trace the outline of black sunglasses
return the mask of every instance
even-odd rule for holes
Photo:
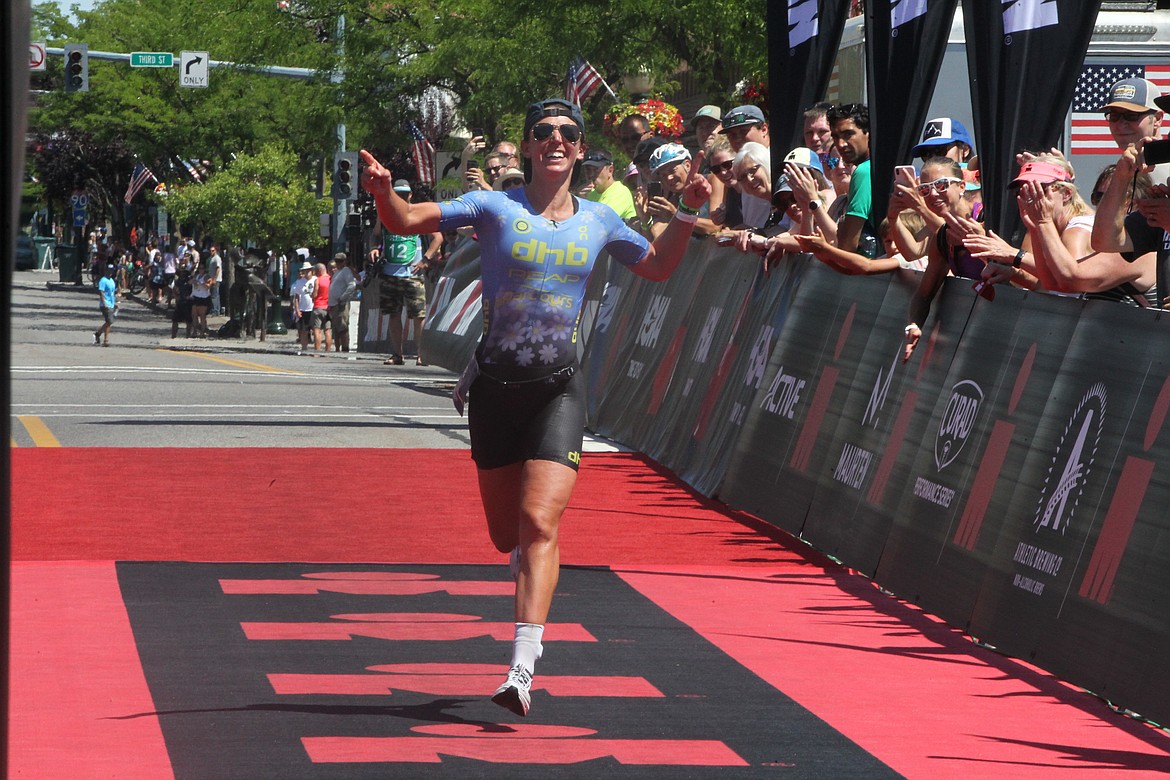
[[[1152,109],[1141,113],[1112,109],[1108,109],[1104,111],[1104,118],[1109,122],[1125,121],[1133,123],[1140,122],[1146,117],[1156,113]]]
[[[532,136],[535,141],[544,141],[549,139],[552,135],[554,131],[558,131],[562,139],[569,143],[575,143],[581,139],[582,133],[579,127],[575,124],[565,124],[557,125],[549,123],[538,123],[532,127]]]
[[[731,171],[734,165],[734,160],[729,160],[719,164],[710,166],[711,171],[715,173],[725,173]]]

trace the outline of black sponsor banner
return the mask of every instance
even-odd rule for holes
[[[917,396],[918,411],[905,436],[913,444],[896,466],[890,482],[902,490],[875,578],[890,590],[963,628],[969,624],[991,556],[1001,516],[988,516],[990,501],[1014,442],[1027,440],[1032,431],[1016,432],[1023,419],[1018,408],[1021,395],[1032,381],[1042,383],[1034,389],[1042,395],[1048,388],[1034,371],[1037,342],[1018,322],[1028,293],[1002,288],[992,303],[973,295],[969,280],[949,278],[935,307],[937,313],[909,365],[916,370],[911,392]]]
[[[845,354],[848,342],[865,340],[853,334],[857,301],[865,289],[872,296],[880,298],[887,280],[840,276],[807,257],[800,262],[807,264],[783,328],[776,336],[776,344],[731,456],[719,497],[797,535],[802,531],[820,473],[827,468],[829,436],[836,425],[838,410],[851,381],[859,348]]]
[[[1166,489],[1151,479],[1168,448],[1157,444],[1162,428],[1154,412],[1168,372],[1167,360],[1148,353],[1151,317],[1143,312],[1098,303],[1085,305],[1081,318],[1066,309],[1066,320],[1076,325],[1021,470],[1021,478],[991,561],[972,622],[973,633],[998,637],[996,644],[1099,693],[1136,688],[1151,671],[1141,662],[1151,645],[1170,637],[1167,607],[1170,570],[1165,569],[1170,550],[1156,543],[1166,525]],[[1140,651],[1123,645],[1125,638],[1142,641]],[[1131,517],[1139,501],[1143,510]],[[1143,528],[1143,516],[1153,522]]]
[[[868,95],[881,97],[870,101],[870,137],[873,214],[881,215],[886,212],[895,165],[911,162],[911,149],[919,142],[934,90],[958,0],[903,0],[899,2],[867,2],[865,12]]]
[[[443,274],[436,285],[432,300],[428,302],[423,338],[425,355],[428,363],[460,373],[471,359],[483,331],[479,250],[478,242],[465,239],[449,257]]]
[[[676,462],[675,470],[705,495],[714,495],[728,470],[728,455],[736,445],[754,400],[762,390],[765,374],[779,337],[785,330],[798,291],[813,262],[808,258],[789,257],[768,275],[763,275],[757,258],[750,258],[750,266],[746,264],[740,280],[750,281],[745,292],[728,299],[728,303],[734,304],[731,339],[716,345],[717,353],[709,381],[696,401],[694,422],[687,431],[676,432],[686,435],[684,457]]]
[[[734,421],[719,420],[713,427],[699,420],[710,394],[719,395],[730,378],[729,366],[723,370],[726,348],[734,344],[748,309],[766,286],[758,257],[747,256],[730,249],[712,246],[705,253],[695,294],[666,347],[664,357],[650,380],[650,393],[644,413],[649,425],[638,447],[652,457],[679,472],[689,471],[685,464],[696,455],[692,446],[697,427],[737,433]],[[768,296],[767,303],[756,307],[764,310],[772,300]]]
[[[1006,197],[1007,185],[1015,175],[1015,154],[1022,150],[1047,150],[1057,145],[1064,129],[1066,116],[1100,6],[1100,0],[1017,0],[1003,3],[984,0],[963,0],[965,38],[971,85],[975,129],[988,226],[1012,242],[1023,233],[1014,198]]]
[[[652,420],[647,422],[645,413],[651,394],[652,379],[659,365],[664,359],[684,317],[702,275],[695,261],[700,250],[696,247],[688,253],[670,280],[658,283],[639,278],[620,264],[612,264],[599,321],[605,319],[606,333],[587,352],[589,363],[590,394],[594,396],[588,427],[602,435],[637,448]]]
[[[849,336],[840,347],[841,384],[834,399],[836,426],[827,426],[817,446],[825,451],[825,460],[816,473],[817,485],[802,536],[812,544],[871,577],[875,571],[889,528],[901,486],[891,484],[891,471],[906,444],[906,433],[916,409],[915,364],[903,364],[904,329],[910,297],[917,285],[918,274],[890,275],[884,290],[873,290],[862,277],[852,277],[851,289],[842,290],[854,304],[851,310],[852,326]]]
[[[772,170],[778,172],[784,155],[794,147],[803,146],[803,111],[822,100],[827,93],[845,21],[848,15],[850,0],[781,0],[768,3],[767,21],[768,31],[768,96],[771,133],[778,141],[773,147]]]

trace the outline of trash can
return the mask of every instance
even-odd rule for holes
[[[35,237],[32,239],[35,251],[35,267],[39,270],[51,270],[56,263],[56,256],[55,252],[56,240],[51,237]]]
[[[76,246],[68,244],[57,244],[56,248],[59,271],[59,280],[63,283],[83,284],[80,256]]]

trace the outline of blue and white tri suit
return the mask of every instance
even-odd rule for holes
[[[599,253],[604,249],[622,265],[633,266],[645,259],[650,245],[643,236],[626,225],[607,205],[574,198],[575,213],[565,221],[555,222],[533,212],[522,187],[504,192],[475,191],[440,204],[440,231],[473,226],[480,242],[484,332],[476,353],[481,376],[472,384],[469,422],[472,436],[472,454],[480,468],[493,468],[528,459],[552,460],[577,467],[585,414],[583,378],[576,370],[577,334],[589,276]]]

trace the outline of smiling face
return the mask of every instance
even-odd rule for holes
[[[941,193],[936,187],[930,187],[923,197],[928,207],[935,214],[944,215],[949,212],[953,212],[962,196],[964,187],[962,180],[957,180],[949,183]],[[925,165],[920,174],[920,182],[925,185],[949,177],[954,177],[954,170],[948,167],[939,165]]]
[[[745,158],[740,166],[737,177],[745,193],[764,199],[770,199],[771,189],[768,173],[762,165],[749,158]]]
[[[724,149],[719,149],[712,153],[709,159],[709,165],[710,169],[722,183],[726,186],[733,184],[735,180],[733,169],[734,154],[730,150]]]
[[[672,193],[680,193],[684,190],[690,175],[690,160],[684,160],[676,163],[670,163],[659,168],[653,176],[663,184],[664,191]]]
[[[532,129],[522,143],[522,153],[532,164],[534,174],[543,173],[568,176],[572,174],[573,166],[583,155],[583,137],[574,142],[567,141],[562,134],[560,128],[566,126],[578,129],[576,123],[570,118],[562,116],[543,117]],[[548,125],[556,128],[545,140],[536,140],[534,134],[541,125]]]

